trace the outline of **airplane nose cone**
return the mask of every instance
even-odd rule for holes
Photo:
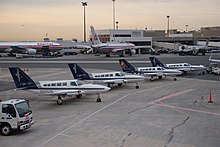
[[[108,91],[112,88],[107,87],[105,87],[105,91]]]

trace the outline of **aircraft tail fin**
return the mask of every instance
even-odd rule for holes
[[[70,64],[68,64],[69,67],[73,75],[74,79],[85,80],[91,79],[90,78],[89,74],[85,71],[78,65],[74,63]]]
[[[121,70],[122,68],[123,72],[130,73],[136,73],[136,70],[134,66],[133,67],[130,63],[129,64],[127,60],[123,59],[119,59],[119,63],[121,67]]]
[[[15,85],[17,89],[31,89],[38,88],[35,82],[24,72],[18,67],[9,67],[9,70],[14,81]]]
[[[165,68],[164,64],[155,57],[149,57],[150,60],[153,67],[158,67],[156,66],[163,67]]]
[[[93,26],[90,26],[92,35],[92,41],[94,45],[100,44],[101,42]]]

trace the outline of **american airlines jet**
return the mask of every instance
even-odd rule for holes
[[[17,90],[27,90],[32,92],[37,93],[40,95],[49,96],[58,96],[57,103],[58,105],[62,105],[63,100],[61,99],[69,96],[75,96],[79,98],[83,95],[98,95],[97,102],[101,102],[100,95],[100,93],[106,92],[110,90],[110,88],[102,85],[92,84],[83,84],[81,81],[77,80],[70,80],[50,81],[39,81],[35,82],[25,73],[19,68],[17,67],[10,67],[9,70],[14,81]]]
[[[47,49],[51,52],[55,52],[59,50],[63,49],[63,46],[58,43],[52,42],[0,42],[0,52],[3,53],[9,53],[9,55],[15,54],[18,53],[33,55],[34,55],[38,52],[42,52]]]
[[[93,43],[92,48],[98,49],[99,50],[103,53],[106,54],[106,57],[110,57],[110,53],[111,54],[121,51],[130,50],[130,55],[134,54],[135,52],[135,45],[131,43],[101,43],[101,42],[93,26],[89,26],[91,27],[92,39]],[[124,56],[124,54],[120,54],[120,56]]]

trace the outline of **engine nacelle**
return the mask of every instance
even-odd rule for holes
[[[36,55],[37,52],[36,49],[27,48],[25,52],[26,54],[31,55]]]
[[[136,54],[136,50],[134,49],[132,49],[131,52],[132,55]]]

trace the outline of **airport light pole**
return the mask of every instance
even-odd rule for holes
[[[86,10],[85,9],[87,5],[88,2],[82,2],[82,6],[84,7],[84,42],[86,42],[86,13],[85,15],[86,11],[85,13]]]
[[[169,27],[169,20],[170,16],[168,14],[167,19],[168,19],[167,30],[167,35],[169,38],[169,32],[170,34]]]
[[[117,20],[116,22],[116,28],[118,31],[119,25],[118,26],[119,22]]]
[[[112,0],[113,4],[113,39],[115,43],[115,0]]]
[[[188,30],[188,25],[186,23],[186,33]]]

